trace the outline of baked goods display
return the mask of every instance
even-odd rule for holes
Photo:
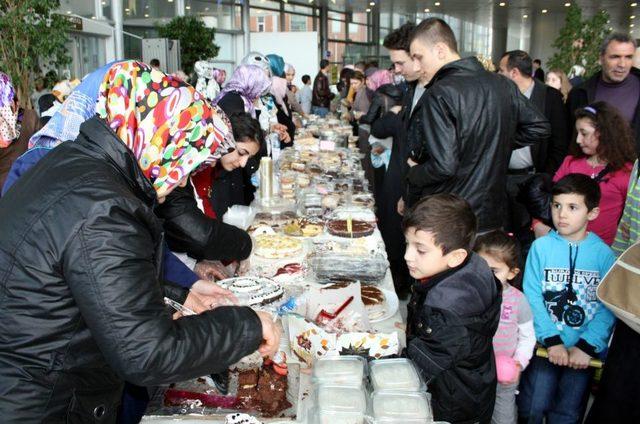
[[[250,226],[248,231],[250,232],[254,229],[261,226],[266,226],[274,228],[272,229],[277,229],[286,224],[297,217],[297,213],[293,211],[273,212],[269,212],[263,211],[257,213],[251,226]]]
[[[264,234],[255,237],[255,255],[259,256],[263,258],[271,259],[286,258],[296,256],[302,252],[302,242],[298,239],[292,237],[281,235],[270,235]]]
[[[216,284],[225,289],[229,290],[237,297],[241,304],[249,306],[260,306],[269,304],[282,298],[284,294],[284,288],[278,283],[268,278],[250,277],[241,277],[231,278],[219,281]]]
[[[276,368],[268,364],[259,369],[248,370],[240,372],[238,376],[238,389],[237,393],[238,403],[237,407],[242,410],[255,411],[259,412],[265,417],[276,417],[283,411],[290,408],[292,405],[287,399],[287,376],[276,371]]]
[[[374,233],[375,225],[369,222],[358,220],[351,220],[351,227],[350,227],[347,219],[336,220],[332,220],[327,223],[327,229],[330,234],[341,237],[354,238],[365,237]]]

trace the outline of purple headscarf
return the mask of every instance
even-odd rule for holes
[[[14,110],[15,91],[11,79],[7,74],[0,72],[0,148],[5,148],[18,138],[20,131],[18,124],[18,117],[17,110]]]
[[[250,113],[255,118],[256,114],[255,112],[254,101],[270,90],[271,82],[263,69],[254,65],[240,65],[234,72],[232,76],[213,102],[216,105],[228,92],[236,92],[242,97],[245,108],[245,112]]]
[[[378,70],[371,75],[367,77],[367,86],[370,90],[375,91],[383,85],[389,84],[393,84],[394,80],[393,75],[390,71],[386,70]]]

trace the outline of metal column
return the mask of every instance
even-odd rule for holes
[[[243,31],[244,51],[243,57],[247,55],[251,50],[250,36],[251,32],[250,23],[250,7],[249,0],[245,0],[242,6],[242,27]]]
[[[123,22],[123,0],[112,0],[112,19],[114,23],[115,52],[116,61],[117,60],[125,59],[124,54]]]

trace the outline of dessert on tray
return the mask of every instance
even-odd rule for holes
[[[265,278],[244,276],[246,277],[239,277],[222,280],[217,282],[219,286],[233,292],[242,304],[249,306],[255,306],[266,305],[282,298],[284,294],[284,290],[280,284],[270,279]]]
[[[387,307],[385,295],[379,288],[369,285],[361,285],[361,296],[370,320],[376,320],[384,316],[387,311]]]
[[[324,225],[321,221],[317,219],[313,219],[301,218],[302,219],[293,220],[284,226],[284,234],[291,236],[314,237],[322,233]]]
[[[272,259],[292,257],[302,252],[302,242],[298,239],[292,237],[280,235],[258,235],[255,239],[256,243],[255,250],[255,255],[265,258]]]
[[[372,235],[375,229],[375,225],[369,222],[360,220],[351,220],[351,228],[349,228],[348,219],[335,219],[337,220],[332,220],[327,223],[327,228],[330,234],[341,237],[356,238]]]

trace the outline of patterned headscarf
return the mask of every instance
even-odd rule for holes
[[[263,69],[254,65],[240,65],[234,72],[231,78],[218,95],[214,101],[216,105],[228,92],[235,92],[239,93],[243,100],[246,112],[255,118],[256,114],[255,112],[254,101],[270,90],[271,81],[266,75]]]
[[[280,77],[284,76],[285,70],[285,64],[284,60],[281,56],[274,54],[270,54],[266,56],[268,58],[272,75],[276,77]]]
[[[393,75],[390,71],[386,70],[377,70],[371,75],[367,77],[367,85],[370,90],[375,91],[383,85],[389,84],[393,84],[394,80]]]
[[[235,147],[229,122],[201,96],[194,88],[143,63],[135,61],[125,61],[115,64],[107,73],[101,86],[96,110],[98,115],[107,121],[110,127],[134,154],[144,174],[151,182],[160,197],[164,195],[200,165],[213,163],[231,147]]]
[[[269,78],[271,75],[271,71],[269,59],[265,56],[258,52],[251,52],[245,56],[241,62],[241,65],[255,65],[261,68],[269,74]]]
[[[283,112],[288,115],[288,113],[284,104],[284,99],[287,94],[287,80],[283,78],[277,77],[272,77],[271,82],[272,80],[271,87],[271,93],[274,97],[276,101],[279,105],[283,106]]]
[[[6,148],[19,137],[20,130],[18,123],[18,111],[14,109],[15,91],[10,78],[7,74],[0,72],[0,148]]]

